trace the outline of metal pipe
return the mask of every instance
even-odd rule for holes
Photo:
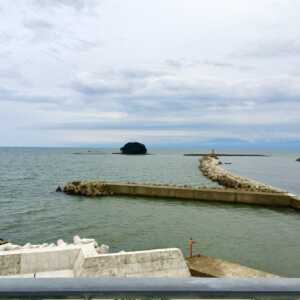
[[[107,298],[142,297],[161,297],[184,298],[248,298],[260,296],[275,296],[296,297],[300,297],[300,279],[289,279],[285,278],[267,279],[235,279],[213,278],[119,278],[59,278],[23,279],[0,279],[0,298],[4,299],[11,298],[90,298]]]

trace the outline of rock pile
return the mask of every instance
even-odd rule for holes
[[[86,181],[85,182],[77,181],[72,182],[68,183],[64,186],[63,192],[67,194],[73,195],[77,195],[90,197],[103,196],[111,196],[115,195],[113,191],[111,191],[110,186],[113,182],[94,181],[90,182]],[[203,185],[201,186],[196,186],[185,184],[177,185],[179,184],[155,183],[150,182],[146,183],[128,182],[130,181],[122,183],[125,185],[141,186],[150,187],[176,188],[187,189],[211,189],[211,187]],[[214,189],[218,189],[218,188],[222,189],[222,187],[214,187]],[[118,184],[122,185],[123,184],[117,182],[114,184]]]
[[[66,194],[79,195],[91,197],[100,196],[105,196],[112,195],[112,192],[108,191],[106,184],[102,182],[91,181],[87,182],[78,181],[75,181],[68,183],[65,185],[63,190]]]
[[[225,187],[240,190],[252,191],[257,192],[264,192],[281,193],[286,192],[279,189],[256,181],[243,177],[234,174],[220,167],[220,163],[219,159],[215,156],[208,155],[204,156],[200,159],[200,165],[199,167],[203,174],[205,176],[215,182],[216,182]]]
[[[24,246],[11,243],[7,243],[2,245],[0,245],[0,253],[1,251],[22,250],[32,249],[51,248],[58,247],[62,248],[66,248],[70,246],[79,245],[79,246],[89,244],[93,244],[94,247],[99,254],[109,253],[109,246],[104,244],[100,246],[98,246],[98,244],[95,239],[81,238],[77,235],[73,237],[73,243],[67,243],[63,240],[61,239],[57,240],[56,244],[54,243],[50,243],[36,244],[26,243]]]

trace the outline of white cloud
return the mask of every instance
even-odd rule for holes
[[[65,0],[61,1],[5,0],[1,2],[0,67],[0,127],[9,129],[0,131],[1,145],[21,143],[40,145],[75,143],[116,143],[123,139],[138,139],[156,142],[165,140],[194,141],[214,139],[271,140],[282,139],[300,141],[298,113],[300,109],[300,87],[299,66],[300,62],[299,29],[299,2],[290,0],[275,1],[271,0],[186,1],[178,0],[153,1],[135,0],[121,1]],[[28,139],[19,138],[23,129]],[[21,109],[31,117],[22,116]]]

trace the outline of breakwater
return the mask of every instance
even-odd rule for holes
[[[230,153],[217,153],[216,156],[233,157],[267,157],[271,155],[261,154],[250,154]],[[187,153],[183,155],[186,156],[204,156],[211,155],[211,153]]]
[[[218,202],[235,203],[243,203],[257,205],[271,206],[292,207],[300,210],[300,198],[290,194],[289,193],[260,192],[241,190],[218,188],[213,189],[209,188],[197,188],[185,186],[155,185],[132,183],[109,182],[99,181],[76,181],[65,184],[63,191],[67,194],[93,197],[117,195],[128,196],[134,196],[160,198],[168,198],[186,200]]]
[[[109,247],[106,245],[98,246],[97,242],[93,239],[82,239],[78,236],[75,236],[72,244],[67,244],[62,240],[58,240],[56,244],[44,244],[27,246],[11,245],[10,247],[0,250],[0,278],[7,278],[11,277],[22,278],[34,278],[67,277],[71,278],[78,277],[92,277],[96,278],[103,277],[190,277],[190,273],[181,250],[176,248],[155,249],[151,250],[108,253]]]
[[[255,192],[285,193],[286,192],[282,190],[263,183],[234,174],[221,167],[221,163],[219,159],[218,159],[216,155],[206,155],[201,158],[199,167],[204,176],[205,176],[211,180],[218,183],[223,186],[227,188],[231,188],[239,190],[243,190]]]
[[[87,238],[80,238],[77,234],[73,239],[73,243],[67,243],[61,239],[54,243],[50,243],[35,244],[27,243],[23,246],[10,243],[0,246],[0,278],[12,277],[23,278],[71,277],[101,277],[106,276],[129,277],[142,277],[146,276],[157,277],[189,277],[191,272],[191,276],[204,277],[274,277],[275,275],[212,257],[200,255],[195,256],[184,259],[182,252],[176,248],[171,248],[136,251],[123,251],[110,253],[109,246],[102,244],[100,247],[95,239]]]

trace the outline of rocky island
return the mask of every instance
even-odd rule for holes
[[[142,155],[147,154],[147,149],[145,145],[141,143],[137,142],[127,142],[121,149],[120,147],[121,154],[132,155]]]

